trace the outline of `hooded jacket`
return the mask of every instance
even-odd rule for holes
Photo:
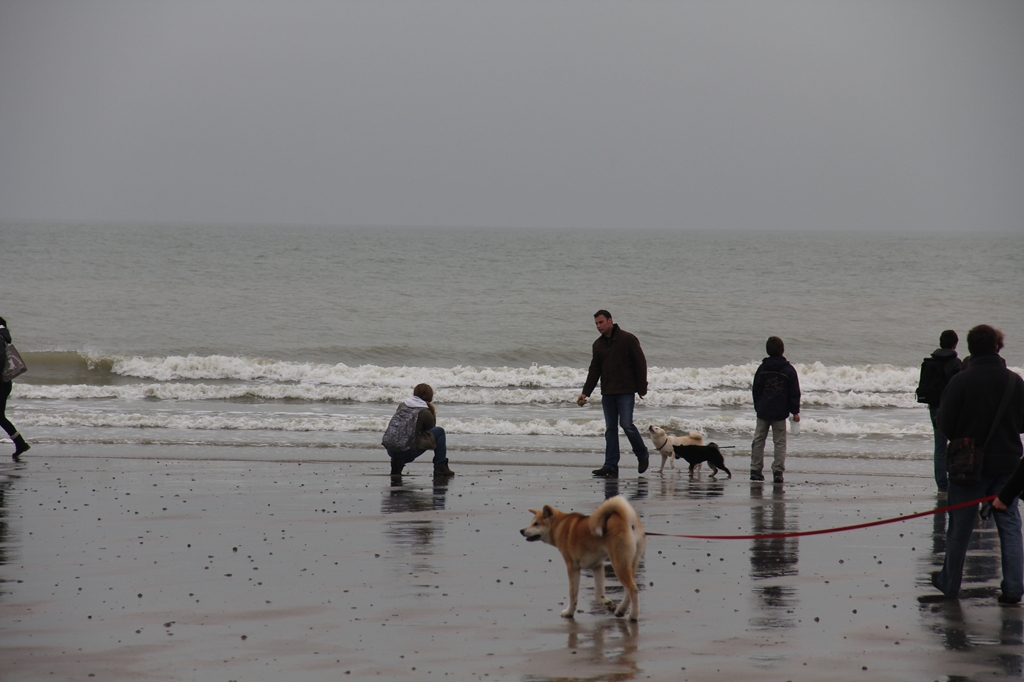
[[[587,396],[591,395],[600,379],[602,395],[630,395],[635,393],[642,397],[647,394],[647,366],[646,359],[638,340],[633,334],[620,329],[619,324],[614,324],[610,336],[601,335],[593,344],[593,355],[588,374],[582,393]]]
[[[754,403],[757,418],[769,421],[783,421],[791,414],[798,414],[800,410],[800,390],[798,377],[795,369],[784,356],[771,356],[764,359],[755,373],[752,389]]]

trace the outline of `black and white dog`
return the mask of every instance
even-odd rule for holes
[[[725,465],[724,458],[717,444],[712,442],[705,445],[673,445],[675,458],[686,460],[689,464],[689,474],[692,479],[695,468],[706,461],[711,469],[711,476],[715,477],[719,469],[725,471],[731,480],[731,472]]]

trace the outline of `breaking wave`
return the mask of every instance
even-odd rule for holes
[[[574,400],[586,377],[586,369],[561,366],[498,367],[478,366],[428,367],[328,364],[218,355],[150,357],[61,352],[33,354],[31,360],[46,368],[46,382],[34,383],[30,375],[15,385],[15,397],[44,400],[277,401],[393,403],[407,396],[412,386],[423,381],[433,385],[438,403],[487,405],[556,404]],[[919,368],[888,365],[826,366],[817,362],[797,366],[805,405],[845,409],[868,408],[919,408],[913,393]],[[750,386],[757,363],[709,368],[650,368],[647,405],[670,407],[717,407],[751,405]]]
[[[18,415],[19,424],[37,427],[75,427],[131,429],[171,429],[186,430],[312,432],[364,432],[383,433],[390,418],[369,416],[218,413],[165,413],[80,410],[56,413],[27,411]],[[524,419],[520,420],[489,417],[473,418],[439,418],[438,422],[448,433],[491,436],[538,436],[599,437],[604,435],[604,419],[580,418]],[[843,418],[826,417],[818,419],[806,418],[801,421],[802,434],[837,436],[932,436],[930,425],[923,424],[896,425],[884,422],[866,422]],[[692,419],[674,418],[657,420],[658,424],[671,430],[684,431],[693,430],[750,436],[756,421],[748,417],[712,417]],[[651,423],[638,418],[636,424],[644,432]]]

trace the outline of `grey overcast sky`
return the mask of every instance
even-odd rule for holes
[[[116,221],[304,224],[933,231],[1024,231],[1024,2],[723,0],[655,2],[576,0],[370,2],[222,0],[0,0],[0,221]]]

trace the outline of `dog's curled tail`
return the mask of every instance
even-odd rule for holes
[[[623,495],[618,495],[604,501],[588,519],[588,526],[592,535],[599,537],[604,537],[608,517],[618,514],[629,523],[630,528],[635,531],[638,526],[638,517],[636,512]]]

